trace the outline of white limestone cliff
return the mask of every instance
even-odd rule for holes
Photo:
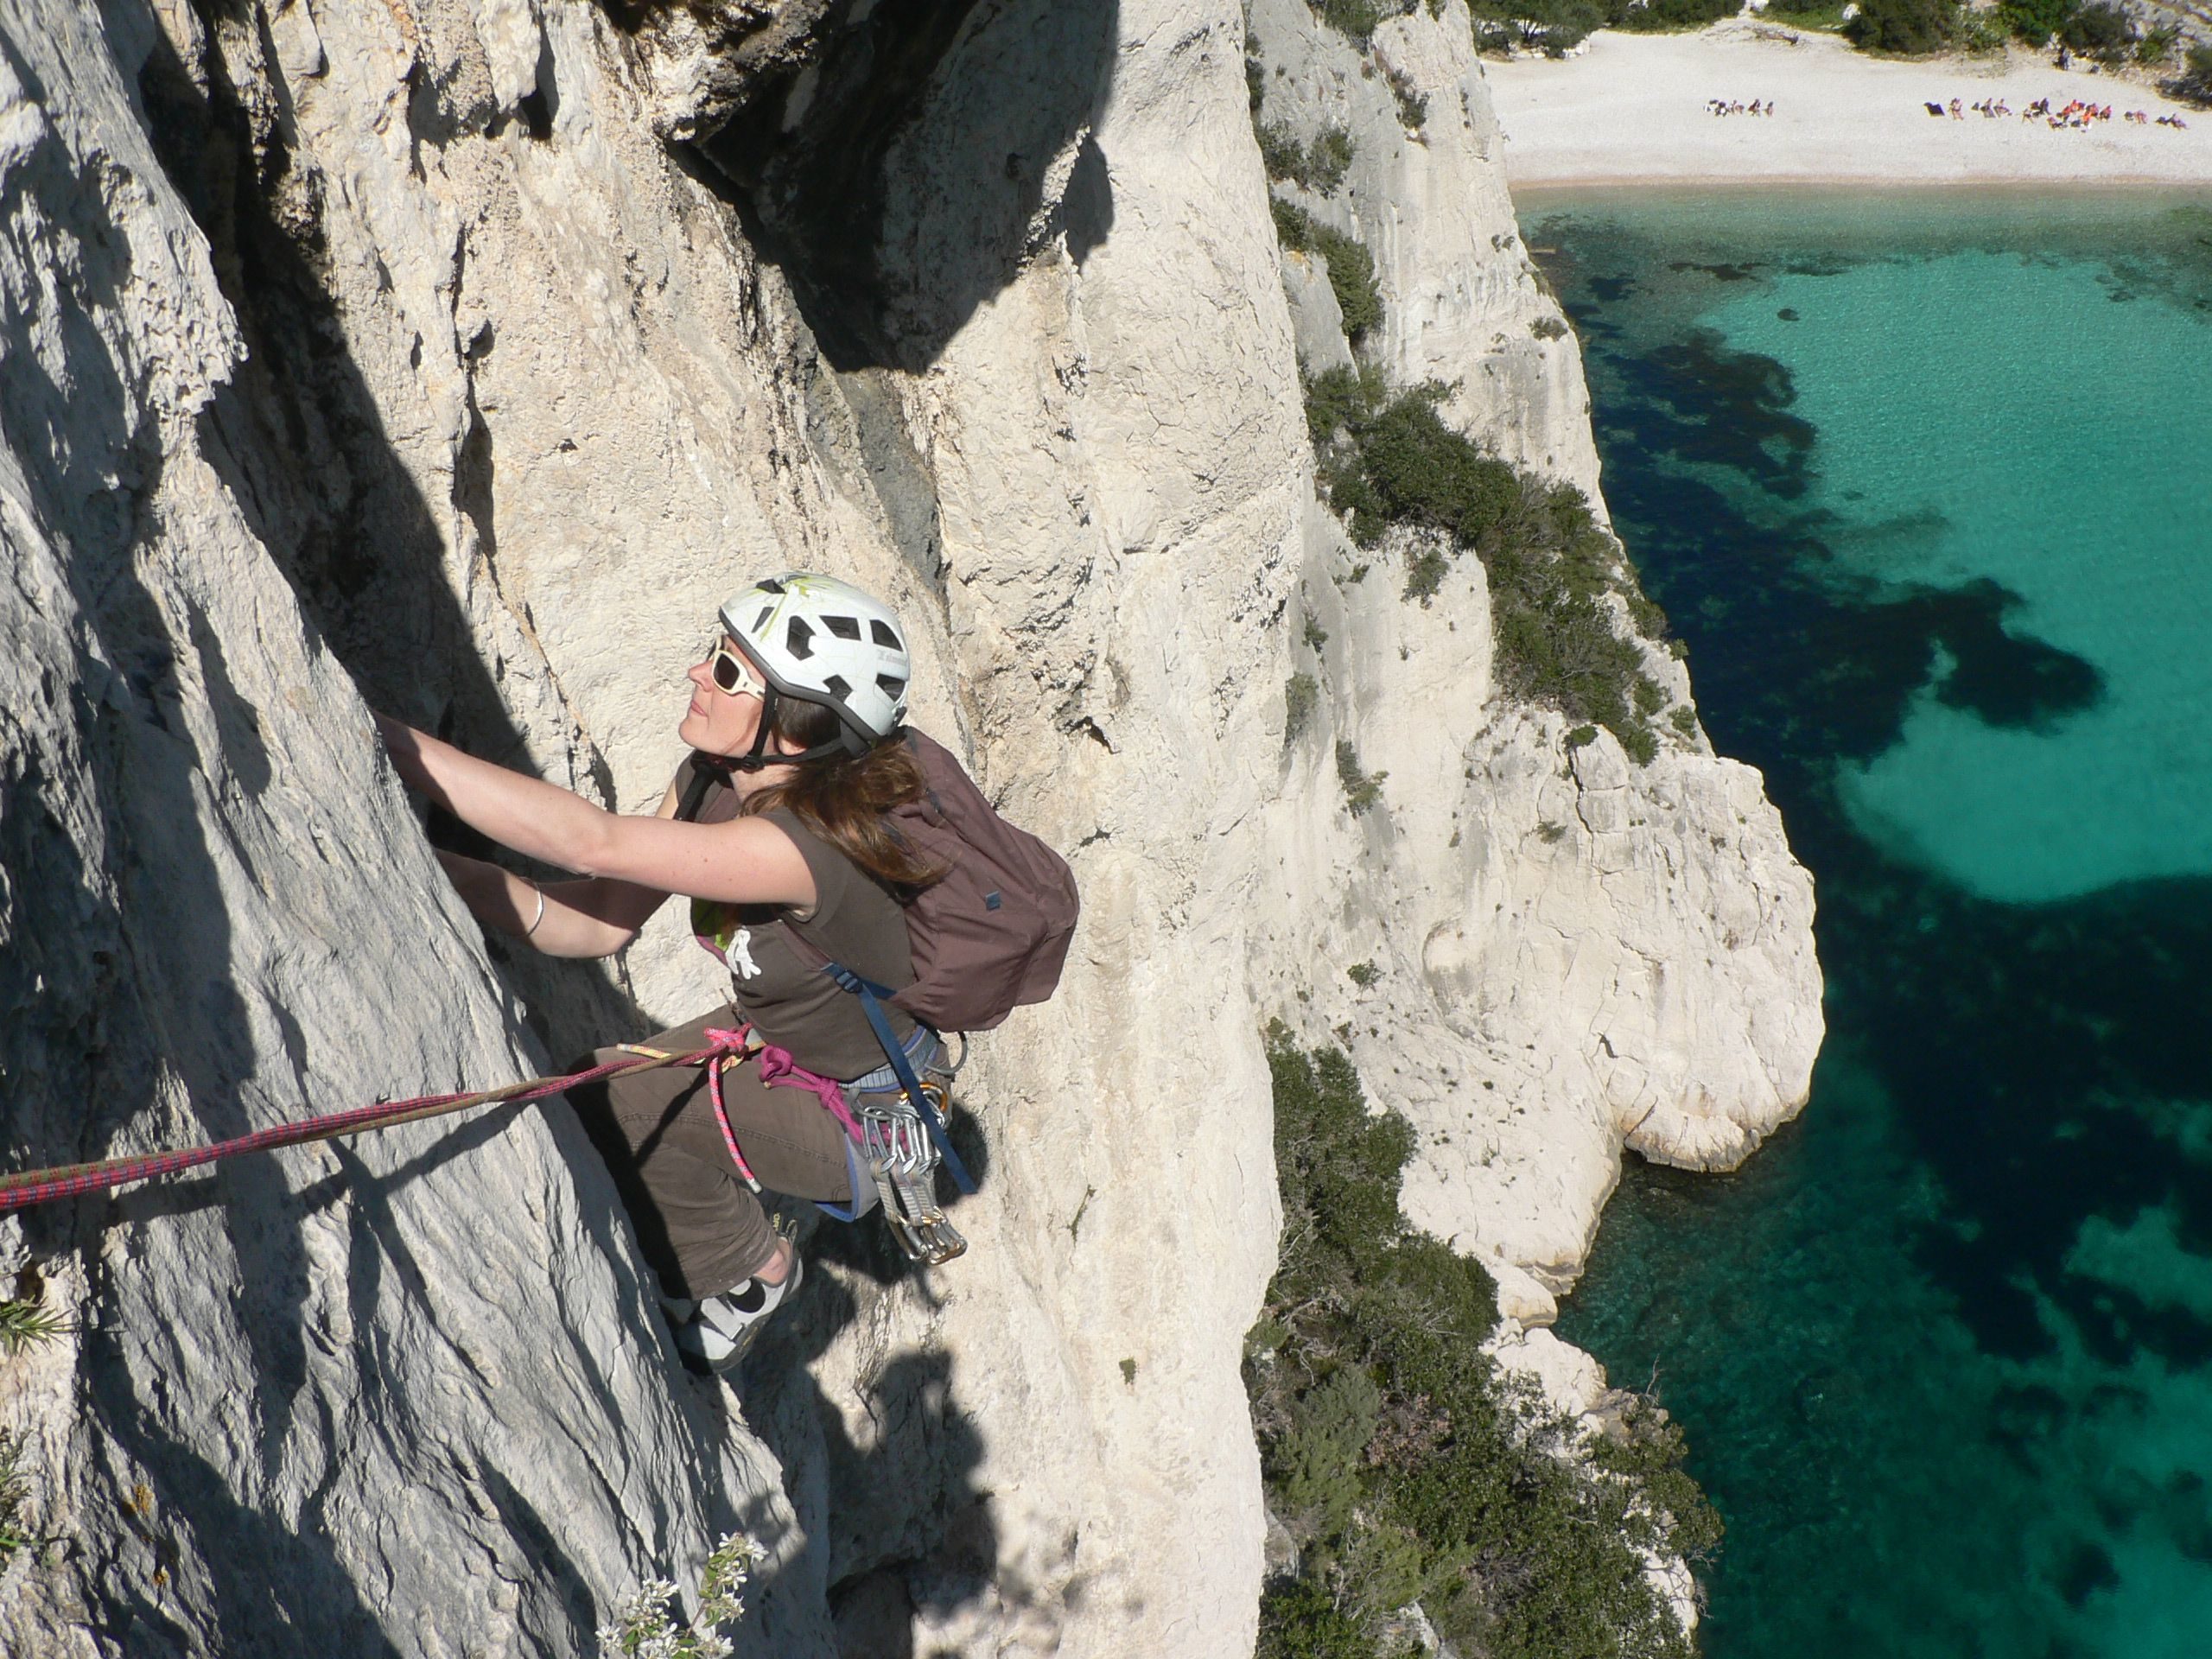
[[[1486,1255],[1529,1319],[1578,1264],[1624,1141],[1686,1161],[1732,1160],[1799,1102],[1819,1029],[1808,894],[1752,772],[1686,745],[1637,770],[1604,738],[1566,763],[1557,721],[1491,696],[1486,597],[1470,563],[1424,610],[1353,563],[1312,489],[1293,330],[1245,100],[1243,18],[1224,0],[1007,4],[706,6],[631,16],[568,0],[0,0],[0,1004],[10,1167],[189,1141],[386,1095],[495,1084],[719,1000],[672,913],[607,975],[486,954],[369,739],[365,707],[388,707],[629,810],[650,805],[675,762],[682,674],[733,584],[772,565],[827,566],[888,594],[918,622],[921,722],[964,743],[992,794],[1073,858],[1086,915],[1059,998],[983,1039],[962,1090],[989,1147],[985,1191],[956,1211],[971,1254],[926,1276],[893,1271],[870,1235],[818,1237],[820,1270],[739,1397],[678,1372],[608,1183],[562,1108],[413,1128],[0,1222],[0,1270],[33,1269],[79,1331],[0,1362],[0,1424],[24,1436],[36,1524],[65,1544],[16,1559],[0,1597],[0,1642],[21,1653],[574,1653],[639,1580],[686,1572],[733,1525],[772,1545],[741,1651],[1214,1654],[1249,1650],[1265,1524],[1238,1357],[1272,1263],[1276,1211],[1260,1027],[1281,1013],[1318,1038],[1345,1021],[1369,1087],[1424,1129],[1408,1213]],[[1451,412],[1518,462],[1595,484],[1580,368],[1519,252],[1460,6],[1387,24],[1375,48],[1430,97],[1425,141],[1393,143],[1391,98],[1295,4],[1254,18],[1290,90],[1360,135],[1348,204],[1382,266],[1393,373],[1459,381]],[[1332,758],[1338,734],[1388,778],[1380,810],[1349,816]],[[1282,688],[1305,665],[1327,687],[1313,730],[1285,746]],[[1332,637],[1318,664],[1300,640],[1308,610]]]
[[[1795,861],[1757,772],[1664,726],[1658,759],[1638,767],[1608,732],[1569,753],[1563,719],[1496,694],[1487,592],[1472,560],[1461,560],[1430,606],[1404,602],[1395,558],[1355,550],[1326,512],[1309,513],[1299,601],[1327,643],[1293,655],[1323,686],[1320,712],[1291,749],[1277,837],[1280,894],[1262,912],[1286,921],[1263,956],[1286,996],[1309,988],[1314,1028],[1344,1027],[1370,1089],[1414,1120],[1424,1142],[1403,1200],[1410,1218],[1493,1264],[1509,1313],[1548,1324],[1555,1294],[1578,1274],[1625,1144],[1654,1159],[1694,1167],[1731,1167],[1803,1103],[1821,1033],[1809,877]],[[1349,133],[1355,154],[1344,189],[1333,199],[1286,188],[1314,216],[1362,238],[1375,252],[1386,319],[1372,353],[1398,386],[1446,381],[1445,415],[1487,448],[1529,470],[1580,485],[1603,512],[1578,347],[1519,241],[1498,159],[1499,139],[1461,6],[1416,7],[1380,26],[1367,54],[1319,23],[1301,0],[1252,0],[1265,117],[1306,139],[1332,124]],[[1353,822],[1342,810],[1333,759],[1337,739],[1351,741],[1363,771],[1388,774],[1378,806]],[[1652,650],[1646,669],[1678,703],[1690,696],[1681,664]],[[1393,80],[1425,110],[1419,132],[1408,132]],[[1355,963],[1379,970],[1371,989],[1346,976]]]

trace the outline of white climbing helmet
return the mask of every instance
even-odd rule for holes
[[[841,718],[843,752],[857,756],[898,728],[906,715],[912,662],[898,617],[887,606],[843,581],[817,574],[787,572],[761,579],[724,602],[720,613],[724,628],[753,660],[773,693],[830,707]]]

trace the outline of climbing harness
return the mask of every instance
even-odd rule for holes
[[[848,1138],[851,1199],[845,1206],[820,1202],[817,1207],[836,1220],[855,1222],[878,1201],[902,1253],[918,1264],[941,1265],[964,1253],[968,1245],[936,1201],[933,1179],[940,1160],[950,1097],[941,1072],[915,1085],[918,1107],[900,1090],[853,1090],[861,1099],[857,1112],[847,1096],[847,1084],[798,1066],[788,1051],[760,1038],[750,1024],[733,1031],[709,1028],[704,1034],[721,1055],[709,1069],[709,1091],[718,1126],[734,1164],[754,1192],[761,1192],[730,1122],[721,1095],[721,1072],[752,1058],[765,1084],[809,1090],[842,1127]],[[955,1153],[950,1164],[965,1192],[975,1190]],[[892,1048],[910,1077],[912,1073],[904,1049],[893,1042]],[[862,1175],[874,1192],[868,1198]]]
[[[709,1031],[707,1047],[680,1056],[641,1050],[639,1059],[608,1062],[568,1076],[535,1078],[482,1091],[419,1096],[379,1103],[192,1147],[0,1175],[0,1215],[41,1203],[105,1191],[143,1179],[162,1178],[239,1154],[337,1138],[496,1103],[519,1103],[542,1099],[591,1082],[670,1065],[707,1065],[719,1110],[719,1075],[736,1033]]]

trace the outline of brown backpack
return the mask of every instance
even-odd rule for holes
[[[993,808],[956,758],[938,742],[910,727],[903,733],[926,782],[925,795],[893,810],[893,830],[925,862],[945,873],[905,905],[915,982],[885,1000],[941,1032],[973,1032],[996,1027],[1017,1006],[1047,1001],[1058,985],[1077,918],[1080,901],[1070,867],[1041,840],[1009,823]],[[823,954],[795,925],[791,931],[818,957]]]
[[[904,906],[915,982],[895,994],[871,984],[868,991],[941,1032],[976,1032],[995,1027],[1018,1006],[1046,1001],[1052,995],[1065,961],[1080,905],[1069,866],[1041,840],[1007,822],[988,803],[957,760],[938,742],[910,727],[902,734],[919,766],[926,786],[923,796],[893,810],[893,828],[925,863],[944,873],[938,880],[909,898]],[[704,766],[698,767],[677,816],[689,819],[699,815],[706,791],[720,775]],[[791,936],[826,969],[837,967],[800,927],[785,923]],[[732,805],[718,801],[710,817],[727,816]]]

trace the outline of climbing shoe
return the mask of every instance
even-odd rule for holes
[[[773,1286],[752,1278],[727,1292],[695,1300],[664,1298],[664,1305],[675,1325],[674,1337],[679,1351],[690,1369],[711,1373],[728,1370],[741,1361],[767,1319],[795,1295],[803,1279],[803,1258],[793,1249],[786,1278]]]

